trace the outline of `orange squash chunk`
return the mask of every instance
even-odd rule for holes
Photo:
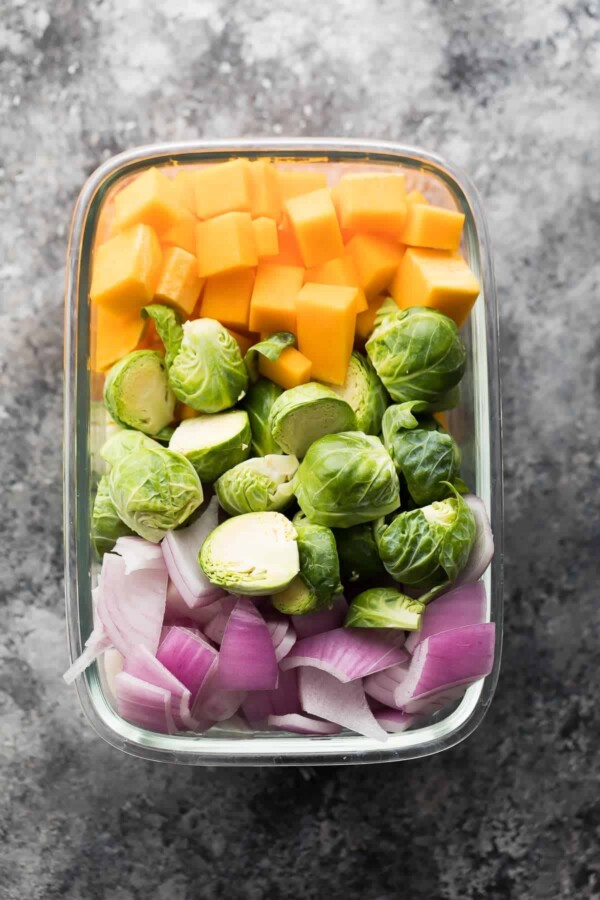
[[[224,163],[208,166],[197,170],[193,173],[195,196],[196,214],[200,220],[209,219],[233,211],[250,211],[252,207],[250,165],[248,159],[235,159]]]
[[[342,176],[338,185],[340,221],[342,228],[357,231],[379,232],[397,237],[402,229],[407,212],[405,182],[404,176],[398,174],[372,173],[350,174]]]
[[[174,224],[166,231],[160,235],[160,239],[162,246],[174,246],[179,247],[191,254],[195,255],[196,251],[196,243],[195,228],[197,221],[196,217],[185,209],[182,218]]]
[[[354,340],[356,317],[356,302],[357,288],[308,283],[303,286],[296,299],[297,315],[297,334],[299,351],[312,361],[312,378],[339,385],[344,383]]]
[[[292,266],[299,266],[303,267],[303,261],[299,250],[298,245],[286,215],[278,228],[278,251],[277,255],[264,258],[263,262]]]
[[[356,341],[359,346],[363,346],[371,334],[374,328],[376,315],[378,311],[385,299],[385,295],[379,295],[368,300],[368,309],[357,316],[356,323]]]
[[[357,314],[367,310],[368,306],[365,294],[359,284],[356,270],[352,257],[348,254],[344,255],[315,267],[306,270],[304,282],[357,287]]]
[[[285,206],[305,267],[313,267],[343,254],[343,242],[339,225],[329,189],[325,188],[292,198],[286,202]]]
[[[127,229],[134,225],[143,224],[150,226],[158,233],[167,230],[181,218],[184,213],[174,187],[174,182],[156,167],[152,167],[136,177],[115,196],[114,207],[113,234]]]
[[[92,370],[98,372],[106,371],[121,358],[136,348],[143,336],[146,324],[139,313],[120,315],[106,307],[95,305],[92,309],[92,333],[96,336],[92,342],[91,365]]]
[[[285,389],[289,389],[308,382],[311,378],[312,364],[310,360],[292,346],[284,349],[277,360],[272,361],[259,354],[259,373]]]
[[[414,203],[410,205],[401,238],[404,244],[411,246],[425,247],[434,249],[455,251],[459,248],[465,217],[462,213],[426,204]]]
[[[427,199],[419,190],[414,190],[409,192],[406,196],[407,210],[408,214],[408,208],[411,204],[415,204],[428,205],[429,201]]]
[[[464,323],[480,292],[479,282],[464,260],[444,251],[416,248],[408,248],[390,288],[393,298],[401,309],[416,306],[432,307],[452,318],[459,327]]]
[[[449,422],[448,419],[448,413],[445,411],[437,411],[432,414],[434,419],[438,422],[445,431],[448,431]]]
[[[302,285],[304,274],[304,268],[295,266],[286,266],[261,262],[258,266],[251,301],[249,323],[249,331],[271,334],[280,331],[290,331],[296,334],[296,297]]]
[[[244,334],[229,328],[227,330],[236,341],[243,356],[244,356],[253,344],[257,343],[258,337],[255,335]]]
[[[368,299],[380,293],[389,285],[397,270],[403,255],[404,247],[390,239],[381,235],[363,234],[356,234],[347,245],[347,249],[353,260],[358,276],[358,280]]]
[[[168,247],[163,254],[162,266],[155,293],[155,300],[173,307],[185,318],[190,318],[199,296],[203,283],[197,273],[197,264],[195,256],[178,247]]]
[[[205,221],[199,222],[196,226],[196,254],[198,262],[198,272],[201,278],[218,274],[236,271],[256,265],[258,260],[254,235],[250,214],[242,212],[230,212]]]
[[[182,421],[190,418],[194,418],[200,415],[199,411],[196,410],[184,403],[178,402],[176,406],[175,415],[175,419],[178,421]]]
[[[193,173],[188,169],[182,168],[178,168],[173,181],[174,190],[180,205],[195,215],[196,205]]]
[[[162,257],[160,245],[154,230],[147,225],[139,224],[117,235],[98,247],[94,253],[90,296],[92,301],[102,306],[107,307],[120,314],[139,312],[141,308],[152,301],[160,272]]]
[[[250,302],[254,281],[254,272],[251,268],[213,276],[207,279],[201,305],[201,316],[216,319],[226,326],[235,329],[247,330],[248,324]]]
[[[252,226],[254,230],[254,234],[258,257],[267,257],[276,256],[279,251],[279,245],[277,225],[274,219],[266,217],[260,217],[252,220]]]
[[[278,222],[281,216],[281,200],[277,173],[272,163],[264,159],[260,159],[249,163],[249,168],[251,191],[251,211],[253,218],[267,217]]]
[[[276,173],[282,202],[297,196],[327,187],[327,176],[325,172],[295,169],[285,169],[277,168]]]

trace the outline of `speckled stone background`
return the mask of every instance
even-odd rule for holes
[[[597,0],[485,0],[476,4],[437,0],[332,0],[317,3],[216,0],[3,0],[0,16],[1,527],[0,736],[0,897],[4,900],[195,900],[201,898],[488,900],[600,898],[599,613],[598,575],[600,478],[598,473],[600,317],[600,8]],[[468,742],[441,756],[403,765],[313,770],[203,770],[144,764],[115,751],[96,738],[59,675],[68,664],[63,619],[61,514],[62,316],[63,271],[69,218],[80,185],[101,160],[129,146],[155,140],[281,134],[390,138],[435,149],[470,171],[485,200],[495,248],[502,334],[506,495],[506,643],[499,691],[484,724]]]

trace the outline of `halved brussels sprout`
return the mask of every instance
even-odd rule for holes
[[[401,311],[397,310],[384,318],[374,330],[366,345],[367,353],[381,380],[393,399],[399,402],[419,399],[432,405],[458,383],[464,374],[466,363],[466,351],[454,321],[436,310],[427,308],[415,307]]]
[[[170,449],[179,452],[189,459],[203,482],[213,482],[225,472],[248,458],[250,451],[251,432],[248,416],[245,411],[234,410],[227,412],[210,415],[202,415],[182,421],[173,434],[169,443]]]
[[[138,431],[126,429],[121,429],[106,440],[100,451],[100,455],[105,462],[110,466],[116,465],[120,459],[129,454],[143,448],[147,448],[151,449],[156,448],[160,449],[160,445],[157,441]]]
[[[325,435],[355,430],[357,426],[354,412],[348,403],[339,397],[329,388],[316,382],[309,382],[284,392],[273,404],[270,415],[270,424],[273,436],[284,452],[289,453],[301,458],[313,442]]]
[[[96,551],[100,558],[112,550],[118,538],[124,536],[133,534],[131,530],[119,517],[110,496],[107,476],[103,476],[98,483],[92,514],[92,536]]]
[[[180,317],[174,310],[167,306],[160,304],[152,304],[142,310],[142,316],[152,319],[155,325],[156,330],[165,347],[165,363],[168,369],[169,369],[180,348],[183,337],[183,331]]]
[[[269,421],[271,409],[274,403],[283,393],[284,389],[267,379],[261,378],[251,387],[243,401],[243,405],[249,417],[252,435],[252,450],[255,455],[260,456],[280,453],[281,449],[273,437]]]
[[[330,607],[334,596],[342,591],[336,542],[332,531],[328,527],[311,524],[301,512],[294,517],[293,523],[296,528],[300,563],[300,573],[285,590],[272,596],[272,603],[275,608],[284,613],[299,615]]]
[[[348,528],[336,530],[335,535],[342,577],[350,582],[386,575],[380,559],[374,535],[372,521]]]
[[[313,443],[300,466],[294,480],[294,488],[300,507],[311,522],[331,527],[346,528],[384,516],[396,510],[400,504],[398,477],[392,460],[378,438],[357,432],[346,432],[339,434],[330,434]]]
[[[310,588],[301,575],[296,575],[289,585],[284,590],[273,594],[271,600],[273,607],[284,614],[293,615],[304,615],[315,611],[318,607],[313,593]]]
[[[169,369],[169,382],[176,397],[194,409],[206,413],[217,413],[234,406],[244,395],[248,382],[248,377],[239,346],[224,326],[214,319],[202,318],[183,323],[183,339]]]
[[[299,560],[296,530],[290,521],[279,512],[258,512],[237,516],[225,521],[209,534],[202,546],[199,557],[200,566],[211,582],[233,593],[249,595],[269,595],[286,587],[299,572]]]
[[[156,435],[174,419],[175,397],[168,384],[166,366],[162,357],[158,352],[150,350],[138,350],[128,354],[112,367],[107,377],[104,389],[104,399],[108,412],[117,423],[140,431],[151,436]]]
[[[356,415],[357,429],[367,434],[378,435],[381,430],[382,417],[389,401],[387,392],[370,362],[363,356],[355,351],[351,355],[344,385],[340,386],[329,384],[327,386],[350,405]]]
[[[406,596],[394,588],[375,588],[362,592],[353,599],[347,613],[344,623],[345,627],[386,628],[396,628],[407,630],[418,631],[421,627],[423,613],[426,607],[422,602]]]
[[[111,469],[108,478],[110,497],[120,518],[137,534],[155,543],[159,542],[166,533],[186,521],[203,500],[202,486],[195,470],[190,462],[180,454],[158,445],[154,447],[143,446],[121,457]]]
[[[215,483],[215,490],[221,506],[232,515],[254,512],[281,510],[288,506],[293,498],[292,479],[298,468],[298,461],[295,456],[279,455],[271,455],[247,460],[226,471]]]

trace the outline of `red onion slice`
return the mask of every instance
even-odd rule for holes
[[[121,556],[125,563],[126,575],[141,569],[155,569],[162,570],[165,565],[163,555],[160,546],[137,536],[124,536],[117,539],[113,552]]]
[[[189,690],[178,678],[144,647],[137,647],[129,656],[124,665],[124,671],[131,675],[152,685],[169,690],[172,700],[171,710],[175,724],[178,729],[197,730],[200,725],[191,715],[191,694]]]
[[[217,527],[219,505],[216,497],[213,497],[200,517],[190,526],[168,532],[161,543],[162,552],[169,574],[185,603],[191,608],[206,606],[226,593],[210,583],[199,566],[198,555],[206,537]]]
[[[329,673],[342,682],[350,682],[398,664],[408,657],[400,645],[405,641],[404,632],[394,629],[385,629],[389,634],[382,635],[380,630],[363,628],[339,628],[332,631],[319,634],[298,641],[289,654],[282,660],[280,665],[282,670],[303,666],[315,667]]]
[[[271,690],[277,688],[278,668],[275,653],[269,630],[263,618],[251,601],[244,597],[240,597],[227,622],[219,655],[217,682],[220,689],[230,691]]]
[[[169,580],[167,591],[167,595],[165,615],[165,624],[178,624],[184,619],[190,620],[200,627],[204,626],[221,611],[220,597],[207,606],[192,608],[183,600],[173,581]]]
[[[291,620],[299,640],[317,634],[332,630],[341,626],[345,618],[348,609],[348,605],[345,599],[342,595],[337,595],[333,600],[332,609],[319,611],[303,615],[297,615],[291,616]]]
[[[98,622],[89,637],[85,643],[83,652],[80,655],[71,665],[63,675],[63,678],[67,684],[73,683],[78,676],[84,672],[87,667],[112,646],[112,641],[105,629],[102,622]]]
[[[388,669],[369,676],[363,680],[363,686],[366,694],[388,707],[395,707],[395,693],[398,686],[406,677],[409,667],[409,658],[407,653],[406,661]]]
[[[248,722],[255,727],[264,727],[270,714],[279,716],[296,713],[300,713],[301,709],[298,688],[298,670],[292,669],[288,671],[280,670],[278,686],[274,691],[253,691],[248,694],[242,705],[242,710]]]
[[[217,651],[200,636],[187,629],[172,625],[167,631],[156,653],[158,661],[189,690],[193,699],[195,698],[202,687],[210,671],[216,664],[218,656]]]
[[[218,668],[216,664],[209,673],[195,701],[192,712],[194,717],[217,722],[225,721],[235,715],[246,697],[246,693],[242,691],[233,691],[221,689],[218,682]]]
[[[294,630],[290,625],[280,642],[275,648],[275,654],[277,662],[279,662],[285,658],[289,654],[296,642],[296,634]]]
[[[359,681],[343,683],[324,671],[308,667],[299,670],[299,686],[302,709],[309,714],[342,726],[379,741],[387,741],[387,734],[377,722],[367,702],[362,685]]]
[[[494,541],[491,526],[484,503],[480,498],[474,495],[465,495],[463,499],[467,502],[474,516],[476,525],[476,537],[465,567],[459,574],[452,587],[478,581],[488,567],[493,557],[494,551]]]
[[[172,696],[169,690],[150,684],[123,671],[114,678],[117,709],[121,716],[136,725],[148,730],[160,733],[171,734],[175,733],[176,728],[171,711]]]
[[[279,730],[309,735],[326,735],[339,734],[342,730],[339,725],[299,714],[289,714],[280,716],[272,715],[268,717],[267,724]]]
[[[421,630],[417,632],[410,632],[406,642],[405,647],[410,653],[414,652],[415,647],[429,636],[460,627],[484,623],[487,617],[487,604],[485,586],[481,581],[470,584],[466,584],[454,589],[432,601],[427,605],[422,618]]]
[[[410,727],[419,717],[414,715],[409,715],[400,710],[392,709],[387,709],[383,710],[378,710],[374,711],[374,716],[376,720],[387,733],[399,733],[404,731]]]

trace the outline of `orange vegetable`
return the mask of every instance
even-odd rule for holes
[[[405,245],[457,251],[460,243],[465,216],[461,213],[443,208],[430,205],[413,203],[410,206],[402,233],[401,240]]]
[[[173,185],[179,204],[195,215],[196,207],[193,171],[183,168],[178,168],[175,176],[173,180]]]
[[[249,163],[249,169],[251,188],[251,211],[253,218],[267,217],[278,222],[281,216],[281,199],[276,170],[272,163],[264,159],[260,159]]]
[[[196,251],[196,240],[195,229],[197,221],[196,217],[187,211],[184,211],[182,218],[160,235],[160,241],[163,246],[175,246],[183,249],[190,253],[195,255]]]
[[[152,301],[160,272],[162,257],[160,245],[154,230],[147,225],[139,224],[117,235],[98,247],[94,253],[92,279],[90,293],[91,300],[99,305],[108,307],[118,314],[138,313],[141,308]]]
[[[145,327],[141,338],[135,348],[136,350],[143,349],[154,350],[164,354],[165,349],[164,344],[157,331],[155,323],[153,320],[149,319],[145,323]]]
[[[286,216],[281,224],[278,228],[278,252],[276,256],[265,257],[263,262],[273,263],[291,266],[303,266],[303,262],[296,239],[292,231],[291,226]]]
[[[312,378],[339,385],[344,383],[354,340],[356,317],[356,304],[357,288],[308,283],[301,288],[296,300],[297,312],[297,331],[299,351],[312,361]]]
[[[181,421],[186,420],[184,419],[194,418],[200,415],[199,411],[198,411],[187,405],[178,401],[175,412],[175,416],[176,420]]]
[[[368,309],[357,316],[356,323],[356,340],[360,347],[366,342],[374,328],[375,320],[377,312],[385,299],[385,295],[379,295],[368,300]]]
[[[404,248],[390,239],[381,235],[357,234],[347,243],[347,249],[353,260],[358,276],[358,280],[368,299],[382,292],[390,283],[402,259]]]
[[[250,214],[246,212],[230,212],[205,221],[199,222],[196,226],[196,254],[198,262],[198,272],[201,277],[236,271],[256,265],[258,258]]]
[[[454,319],[459,326],[464,323],[480,291],[480,285],[474,274],[462,259],[444,251],[416,248],[408,248],[390,288],[393,298],[401,309],[416,306],[432,307]]]
[[[258,257],[267,257],[276,256],[279,251],[278,232],[276,223],[274,219],[265,217],[259,217],[252,220]]]
[[[257,343],[259,338],[256,335],[244,334],[228,328],[228,330],[231,335],[237,342],[243,356],[244,356],[253,344]]]
[[[167,230],[182,217],[184,213],[174,187],[174,182],[155,166],[137,176],[116,195],[114,201],[115,213],[113,223],[113,233],[119,232],[138,224],[143,224],[151,227],[158,233]]]
[[[314,191],[327,186],[327,177],[326,172],[295,169],[286,169],[276,168],[276,173],[278,181],[280,194],[282,202],[297,196]]]
[[[334,259],[305,271],[305,282],[357,287],[359,289],[357,295],[357,314],[367,310],[368,306],[365,294],[359,284],[356,269],[352,257],[347,252],[344,256]]]
[[[96,339],[92,342],[91,367],[93,371],[100,372],[107,370],[122,357],[136,348],[142,338],[145,327],[145,322],[139,313],[120,315],[105,307],[94,305],[92,309],[92,332]]]
[[[329,189],[325,188],[287,200],[285,206],[305,267],[313,267],[343,254],[343,243],[339,225]]]
[[[201,307],[201,316],[216,319],[226,326],[235,329],[247,330],[248,324],[250,302],[254,281],[254,269],[245,269],[239,271],[216,275],[207,279],[204,291]]]
[[[312,364],[310,360],[292,346],[284,349],[276,361],[272,361],[259,354],[259,373],[285,389],[289,389],[308,382],[311,377]]]
[[[279,331],[287,331],[296,332],[296,297],[302,285],[304,271],[302,267],[286,266],[261,262],[258,266],[251,301],[249,324],[250,331],[272,333]]]
[[[251,188],[250,165],[248,159],[234,159],[225,163],[209,166],[196,170],[193,174],[195,194],[196,214],[202,220],[210,218],[234,211],[250,211],[252,205]]]
[[[439,411],[433,413],[433,418],[441,425],[444,430],[448,431],[448,415],[446,411]]]
[[[408,207],[412,204],[428,205],[430,203],[425,196],[421,192],[417,190],[413,190],[406,195],[406,202]],[[408,214],[408,208],[407,211]]]
[[[167,247],[163,254],[161,271],[155,293],[155,300],[173,307],[185,318],[189,318],[193,311],[201,291],[203,283],[197,273],[197,264],[195,256],[178,247]]]
[[[405,183],[404,176],[396,174],[376,173],[343,175],[338,186],[340,222],[344,229],[385,233],[397,237],[400,233],[407,213]]]

